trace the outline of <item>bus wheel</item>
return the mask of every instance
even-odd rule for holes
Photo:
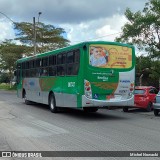
[[[31,102],[27,100],[26,92],[24,90],[23,96],[24,102],[26,105],[30,105],[31,103]]]
[[[55,98],[53,92],[49,97],[49,103],[50,111],[53,113],[57,113],[58,109],[57,110]]]
[[[83,108],[84,112],[97,112],[98,110],[98,108],[96,107],[85,107]]]

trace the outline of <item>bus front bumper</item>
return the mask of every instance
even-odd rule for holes
[[[123,99],[125,100],[121,99],[117,99],[103,100],[90,99],[88,98],[84,95],[82,95],[82,107],[104,107],[115,106],[119,107],[118,106],[121,108],[124,106],[133,106],[134,104],[134,96],[132,96],[132,97],[128,99]]]

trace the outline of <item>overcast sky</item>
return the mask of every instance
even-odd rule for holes
[[[71,41],[71,44],[77,43],[82,41],[91,40],[101,40],[114,41],[115,37],[117,37],[119,32],[121,32],[121,28],[127,20],[123,14],[128,6],[133,12],[143,9],[145,4],[148,0],[132,0],[134,1],[128,0],[27,0],[0,0],[0,12],[5,14],[15,22],[32,22],[34,17],[38,18],[38,12],[42,12],[40,17],[40,21],[47,24],[50,24],[64,28],[67,34],[67,38]],[[4,15],[0,14],[0,41],[3,41],[5,39],[14,38],[14,32],[12,24]]]

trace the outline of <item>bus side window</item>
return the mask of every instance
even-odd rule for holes
[[[68,64],[67,67],[67,75],[77,75],[78,73],[79,68],[79,64],[78,63],[76,64]]]
[[[57,57],[57,64],[62,64],[62,60],[63,60],[62,54],[58,54]]]
[[[56,65],[57,63],[56,55],[53,55],[49,57],[49,66]]]
[[[73,73],[73,75],[78,75],[79,68],[79,64],[77,63],[78,64],[74,64]]]
[[[29,61],[27,61],[25,67],[27,69],[29,69]]]
[[[41,68],[40,71],[40,75],[43,76],[48,76],[48,68],[46,66],[45,68]]]
[[[62,63],[60,64],[65,64],[66,62],[66,54],[64,52],[62,55]]]
[[[77,75],[78,73],[79,68],[80,56],[80,51],[79,50],[75,50],[67,53],[67,75]]]
[[[30,69],[34,67],[34,61],[32,60],[30,61],[29,62],[29,67]]]
[[[35,63],[36,63],[35,66],[36,67],[40,67],[41,65],[41,59],[37,59]]]
[[[22,76],[24,79],[25,75],[25,62],[23,62],[22,65]]]
[[[25,72],[25,76],[28,77],[30,77],[30,70],[28,68]]]
[[[78,63],[80,62],[80,50],[76,50],[75,53],[75,62]]]
[[[74,61],[74,55],[73,51],[69,52],[67,54],[67,63],[73,63]]]
[[[65,75],[66,71],[66,69],[65,65],[59,65],[61,66],[57,66],[57,75],[60,76]]]
[[[44,67],[48,66],[48,57],[44,57],[46,58],[42,58],[42,67]]]
[[[72,75],[73,69],[73,65],[72,64],[68,64],[67,67],[67,75]]]
[[[53,55],[49,57],[49,66],[52,66],[57,64],[57,62],[56,55]]]
[[[30,77],[37,77],[36,73],[36,69],[30,69]]]
[[[25,75],[25,70],[23,68],[22,72],[22,76],[24,79]]]
[[[49,67],[49,76],[56,76],[57,74],[57,67],[55,66],[51,66],[53,67]]]

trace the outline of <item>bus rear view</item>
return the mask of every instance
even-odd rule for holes
[[[89,109],[89,107],[114,106],[130,106],[134,105],[134,97],[133,93],[134,89],[135,73],[135,52],[134,47],[129,45],[113,42],[103,42],[95,43],[97,42],[92,42],[87,45],[86,50],[85,56],[86,62],[85,60],[84,86],[84,94],[82,97],[82,105],[85,110]]]
[[[133,96],[135,73],[135,54],[134,47],[129,45],[113,42],[95,41],[97,42],[85,42],[64,48],[59,49],[21,59],[17,61],[17,95],[22,98],[26,104],[30,104],[30,101],[49,105],[51,112],[57,112],[60,107],[75,108],[83,109],[86,111],[95,112],[100,108],[104,106],[132,106],[134,103],[134,94]]]

